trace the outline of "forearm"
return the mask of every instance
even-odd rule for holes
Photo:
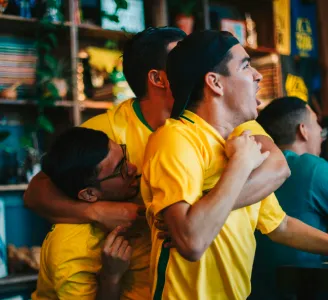
[[[268,137],[262,136],[255,136],[256,141],[262,143],[262,152],[270,151],[270,155],[259,168],[256,169],[252,172],[242,190],[235,204],[234,209],[236,209],[254,204],[264,199],[279,188],[290,175],[290,170],[283,154],[280,150]]]
[[[106,274],[101,274],[99,277],[99,283],[98,287],[96,300],[119,300],[120,298],[121,290],[120,279],[111,278],[111,277],[104,275]]]
[[[251,168],[238,159],[231,159],[227,165],[220,179],[216,185],[209,193],[204,196],[192,206],[188,205],[188,208],[181,217],[176,215],[172,218],[171,214],[171,221],[165,220],[168,225],[174,241],[181,255],[190,260],[198,260],[202,254],[208,247],[221,230],[234,206],[236,200],[251,171]],[[171,222],[174,219],[184,220]],[[164,216],[166,219],[166,212]],[[179,222],[179,224],[174,223]]]
[[[293,248],[308,252],[325,255],[328,255],[328,234],[327,234],[304,223],[297,219],[287,216],[277,229],[272,232],[273,233],[268,234],[269,238],[276,242],[280,243]]]
[[[47,175],[41,172],[35,176],[30,183],[24,195],[24,202],[26,206],[45,218],[54,223],[87,223],[92,222],[90,206],[87,202],[77,201],[68,197],[55,187]]]

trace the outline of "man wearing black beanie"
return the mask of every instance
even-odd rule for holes
[[[284,213],[272,191],[250,194],[247,186],[252,180],[252,174],[265,160],[269,154],[249,150],[254,140],[247,131],[240,135],[246,129],[252,129],[252,135],[266,135],[264,131],[254,120],[257,116],[258,102],[256,98],[259,83],[262,77],[250,64],[250,58],[244,49],[232,35],[226,32],[210,31],[194,32],[180,42],[169,54],[167,72],[173,96],[175,100],[170,120],[150,137],[146,149],[141,187],[143,198],[147,208],[147,216],[152,229],[152,252],[151,259],[152,295],[153,299],[204,299],[237,300],[246,299],[251,292],[250,279],[256,245],[253,231],[258,229],[275,241],[307,251],[328,254],[328,235],[310,227]],[[165,249],[165,244],[157,236],[158,232],[154,225],[157,220],[165,220],[176,249]],[[262,146],[257,144],[258,150]]]

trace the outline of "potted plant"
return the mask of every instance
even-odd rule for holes
[[[194,15],[197,3],[197,1],[195,0],[179,0],[181,1],[173,0],[169,0],[168,3],[173,12],[176,14],[175,21],[176,25],[187,34],[189,35],[193,30],[194,22]]]

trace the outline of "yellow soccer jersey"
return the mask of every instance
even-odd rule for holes
[[[108,135],[108,137],[117,143],[127,145],[127,152],[129,161],[137,166],[138,172],[141,174],[144,153],[148,139],[152,131],[141,113],[139,102],[134,100],[127,100],[111,110],[109,110],[105,113],[92,118],[80,126],[102,131]],[[150,299],[149,266],[151,244],[150,231],[147,225],[143,230],[142,237],[131,240],[131,244],[133,248],[133,252],[130,267],[122,279],[122,286],[123,294],[121,300],[145,300]],[[144,203],[139,199],[140,204]]]
[[[104,238],[104,233],[99,229],[89,224],[58,224],[53,226],[52,230],[48,234],[43,243],[41,253],[41,259],[39,275],[37,285],[37,289],[32,295],[32,300],[56,300],[60,299],[67,300],[74,300],[79,299],[88,300],[92,300],[96,298],[97,284],[96,275],[101,267],[101,249]]]
[[[202,197],[203,192],[214,187],[220,177],[227,162],[224,149],[225,141],[215,129],[198,116],[187,110],[180,120],[169,119],[164,126],[157,130],[149,139],[145,154],[141,190],[143,198],[147,208],[147,218],[151,226],[153,243],[152,247],[150,272],[152,280],[151,291],[153,299],[206,300],[216,299],[221,300],[245,300],[250,293],[250,278],[256,244],[254,234],[255,228],[260,229],[264,233],[269,233],[279,225],[285,216],[273,194],[261,202],[247,207],[232,211],[220,232],[198,262],[190,262],[181,257],[175,249],[166,249],[162,247],[163,242],[156,237],[158,232],[154,225],[154,219],[162,219],[162,209],[182,200],[192,205]],[[239,133],[250,128],[253,135],[267,135],[257,122],[253,121],[244,124],[235,130]],[[206,226],[205,223],[198,226]]]

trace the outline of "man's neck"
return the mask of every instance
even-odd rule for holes
[[[233,118],[229,118],[229,114],[224,108],[219,106],[219,105],[214,106],[212,105],[208,105],[204,99],[194,113],[198,114],[197,115],[203,119],[220,133],[221,136],[225,139],[227,139],[229,135],[233,132],[234,128],[239,124],[235,125],[233,122]]]
[[[146,96],[139,100],[140,102],[140,107],[144,118],[149,125],[153,130],[155,130],[164,124],[166,120],[170,117],[170,112],[167,106],[167,99],[162,95],[154,95],[150,96]]]
[[[307,153],[307,151],[305,145],[302,143],[295,142],[295,143],[287,145],[280,145],[279,148],[283,151],[284,151],[288,150],[293,152],[299,155],[303,155],[303,154]]]

